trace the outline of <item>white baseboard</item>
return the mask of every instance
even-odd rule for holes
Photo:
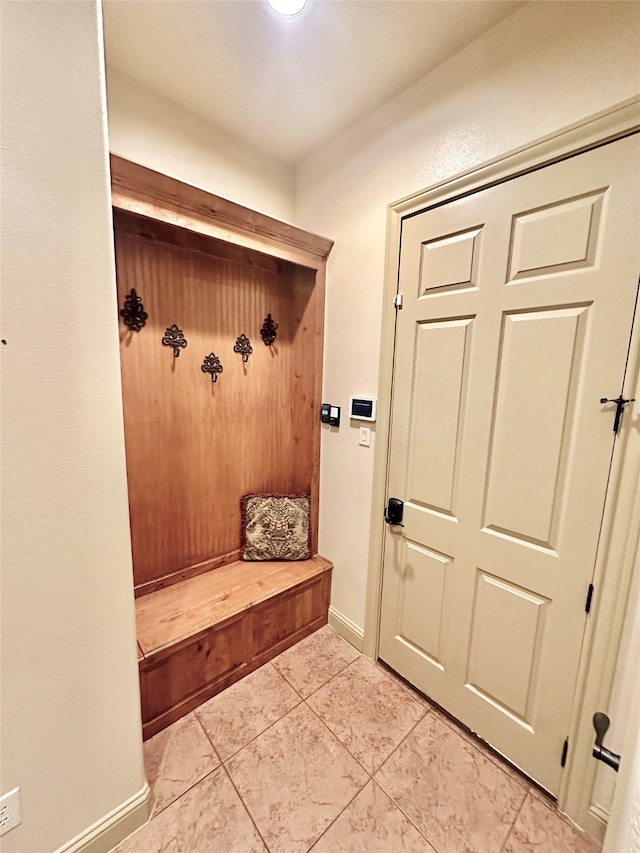
[[[109,851],[146,822],[151,815],[152,805],[151,791],[147,782],[141,790],[58,849],[55,853],[104,853]]]
[[[584,831],[593,839],[602,844],[606,831],[610,815],[608,810],[601,805],[592,803],[589,807],[585,822]]]
[[[362,653],[364,645],[364,631],[362,629],[332,606],[329,607],[328,620],[329,624],[336,632],[340,636]]]

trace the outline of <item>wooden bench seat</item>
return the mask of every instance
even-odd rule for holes
[[[293,562],[234,562],[153,592],[136,599],[136,618],[142,703],[143,737],[148,738],[327,622],[332,564],[317,554],[309,560]]]

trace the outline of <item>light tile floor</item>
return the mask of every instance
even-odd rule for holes
[[[155,798],[153,819],[116,848],[117,853],[259,853],[341,853],[434,853],[598,853],[599,847],[576,830],[537,789],[384,668],[362,656],[326,626],[145,743],[145,770]]]

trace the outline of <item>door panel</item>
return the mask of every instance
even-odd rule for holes
[[[426,656],[440,668],[443,601],[446,575],[451,560],[444,555],[428,550],[410,542],[403,543],[408,553],[404,561],[406,568],[406,575],[401,588],[401,599],[399,609],[398,637],[405,643],[416,648],[418,652]],[[417,600],[422,601],[422,607],[418,610],[413,603]]]
[[[405,500],[404,527],[387,528],[384,561],[380,657],[553,793],[557,792],[585,621],[584,600],[593,571],[613,443],[612,414],[598,399],[620,393],[638,282],[638,141],[633,136],[404,219],[400,255],[400,286],[405,305],[398,313],[388,494]]]
[[[559,497],[562,491],[563,438],[572,431],[569,391],[578,385],[582,364],[584,329],[588,308],[579,307],[505,315],[501,335],[495,412],[491,432],[491,448],[487,473],[487,496],[483,526],[552,549],[552,528],[557,529]]]
[[[452,515],[457,457],[457,450],[460,445],[461,416],[464,408],[463,390],[465,370],[468,366],[469,343],[471,335],[471,320],[465,318],[416,324],[416,330],[412,418],[411,422],[408,475],[408,489],[412,502],[445,515]],[[430,412],[438,412],[438,419],[430,417]],[[427,480],[423,475],[425,469],[431,473]]]
[[[477,570],[471,632],[470,652],[465,680],[469,688],[524,724],[530,725],[531,711],[536,698],[537,675],[547,607],[549,600],[496,577]]]
[[[419,297],[429,297],[455,291],[459,292],[475,289],[475,278],[477,274],[481,227],[464,232],[445,236],[437,240],[425,242],[422,247]]]
[[[600,218],[605,191],[600,191],[583,197],[549,205],[540,209],[519,214],[513,218],[512,251],[510,255],[508,281],[514,281],[528,277],[594,266],[598,239]]]

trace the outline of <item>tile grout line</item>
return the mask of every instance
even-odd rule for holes
[[[204,734],[211,746],[214,752],[214,754],[218,759],[221,766],[223,762],[211,738],[198,713],[198,708],[196,708],[193,713]]]
[[[274,663],[270,662],[273,667],[298,696],[299,700],[296,704],[263,730],[225,759],[221,760],[221,764],[242,802],[267,850],[270,850],[240,792],[235,784],[228,768],[227,763],[247,746],[274,726],[294,710],[304,705],[338,742],[365,772],[367,779],[363,786],[357,790],[353,796],[338,813],[307,850],[310,851],[319,841],[327,831],[372,779],[370,774],[340,740],[324,721],[307,702],[305,698],[278,668]],[[331,676],[310,694],[309,697],[325,686],[338,675],[343,672],[362,656],[360,655]],[[200,723],[204,729],[203,723],[198,717]],[[208,740],[213,744],[207,733]]]
[[[424,838],[427,842],[434,850],[439,851],[437,846],[415,823],[406,812],[402,806],[395,800],[391,793],[385,789],[382,785],[375,777],[394,754],[411,734],[419,724],[423,722],[428,715],[433,713],[433,707],[425,708],[425,713],[414,725],[382,763],[371,778],[372,780],[389,799],[393,804],[416,829],[422,838]]]
[[[503,843],[500,849],[501,853],[504,851],[507,844],[512,833],[514,827],[522,810],[527,799],[530,795],[528,791],[527,791],[517,811],[506,835]]]
[[[494,751],[487,742],[483,741],[478,735],[470,731],[463,730],[461,731],[457,724],[436,708],[432,708],[436,713],[437,718],[450,728],[449,729],[462,738],[474,749],[491,762],[506,775],[518,784],[525,788],[526,793],[529,793],[529,787],[532,781],[514,765],[513,765]]]
[[[432,713],[432,709],[425,709],[425,714],[420,718],[402,738],[387,757],[383,761],[374,773],[374,775],[378,773],[397,751],[400,747],[412,733],[418,725],[419,725],[424,721],[428,714]]]
[[[306,696],[301,693],[287,677],[284,673],[279,670],[274,663],[274,667],[278,672],[299,696],[301,697],[302,701],[305,701],[316,692],[324,687],[338,675],[342,673],[358,659],[358,657],[348,663],[339,670],[334,673],[325,681],[316,687]]]
[[[270,853],[270,849],[266,842],[251,813],[235,783],[227,767],[226,767],[223,762],[222,767],[238,797],[242,805],[250,819],[267,852]]]
[[[304,701],[304,696],[300,692],[291,682],[284,673],[281,672],[276,666],[272,664],[274,668],[278,673],[299,697],[301,701]]]
[[[372,778],[372,782],[390,801],[415,829],[422,838],[435,850],[440,853],[440,848],[438,848],[434,842],[429,839],[426,835],[417,825],[413,820],[404,810],[378,782],[375,778]]]
[[[374,777],[369,772],[360,761],[338,737],[314,709],[305,700],[304,704],[326,729],[330,734],[349,755],[362,769],[367,775],[370,780]]]
[[[371,774],[351,751],[347,745],[341,740],[320,715],[307,701],[312,696],[321,689],[329,684],[334,678],[343,673],[351,666],[361,659],[364,655],[360,654],[339,671],[334,674],[328,681],[321,685],[304,699],[304,703],[319,721],[347,752],[353,759],[363,770],[367,776],[367,780],[364,784],[345,805],[323,831],[308,849],[306,853],[311,853],[312,850],[358,796],[362,793],[369,783],[376,784],[379,789],[383,790],[375,781],[373,775],[378,770],[375,770]],[[430,709],[425,709],[425,713],[412,727],[405,737],[422,721]],[[423,834],[415,827],[420,836],[424,838]],[[399,808],[395,802],[389,797],[390,801]],[[396,746],[390,755],[395,752]],[[403,737],[400,743],[406,739]],[[389,796],[384,790],[385,796]]]
[[[346,809],[364,789],[371,782],[376,784],[390,800],[409,821],[412,825],[416,825],[413,822],[387,792],[375,780],[374,776],[389,759],[420,722],[422,722],[431,709],[425,709],[425,713],[411,728],[391,752],[384,760],[380,766],[371,773],[364,766],[360,761],[332,730],[321,716],[305,701],[306,705],[331,734],[366,773],[368,777],[367,781],[339,813],[314,843],[313,847],[343,813]],[[416,829],[423,838],[430,844],[435,847],[423,833],[416,827]],[[313,848],[309,848],[308,853]]]
[[[229,772],[224,760],[222,760],[205,726],[198,713],[198,708],[194,709],[194,714],[213,750],[220,762],[219,766],[227,776],[246,813],[251,821],[267,852],[270,853],[270,849],[267,844],[254,819]],[[287,714],[284,714],[275,721],[276,723]],[[241,750],[237,750],[233,755],[237,754]],[[293,707],[298,707],[299,703],[298,703]],[[260,735],[256,735],[257,738]]]
[[[252,737],[245,743],[224,759],[221,760],[221,763],[226,766],[227,762],[236,757],[239,753],[280,722],[287,716],[303,704],[305,700],[301,699],[299,701],[261,731]]]
[[[219,763],[218,765],[210,770],[203,776],[197,780],[173,799],[156,812],[153,812],[149,820],[135,832],[137,832],[145,826],[147,826],[161,814],[181,799],[187,794],[195,789],[199,785],[207,779],[218,770],[224,769],[222,763]]]
[[[172,800],[157,811],[153,811],[148,821],[142,826],[147,826],[158,816],[192,790],[217,770],[222,768],[223,763],[199,717],[194,708],[193,714],[201,728],[213,751],[214,755],[218,762],[216,766],[212,768],[203,776],[191,785]],[[150,786],[152,791],[153,794],[153,787]]]
[[[198,719],[218,757],[221,765],[226,765],[226,763],[237,755],[241,751],[283,719],[294,710],[304,703],[304,701],[295,690],[297,699],[296,703],[289,708],[283,713],[263,729],[240,746],[224,759],[220,757],[202,721],[198,715]],[[195,712],[197,716],[197,708]]]
[[[372,777],[369,777],[362,788],[360,788],[331,821],[309,848],[307,848],[307,853],[311,853],[313,849],[319,842],[345,811],[363,791],[369,783],[373,781]]]
[[[339,676],[345,673],[352,666],[361,659],[362,655],[349,663],[337,672],[332,675],[328,680],[316,688],[304,698],[305,702],[320,691],[326,687],[335,679]]]
[[[388,756],[386,756],[378,768],[374,769],[371,773],[368,770],[349,748],[333,730],[320,714],[305,700],[305,702],[314,713],[331,733],[349,753],[363,768],[370,776],[371,779],[396,750],[400,745],[419,723],[423,721],[430,710],[429,708],[424,708],[425,712],[411,727],[391,751]],[[316,693],[310,695],[307,699],[311,698]]]

